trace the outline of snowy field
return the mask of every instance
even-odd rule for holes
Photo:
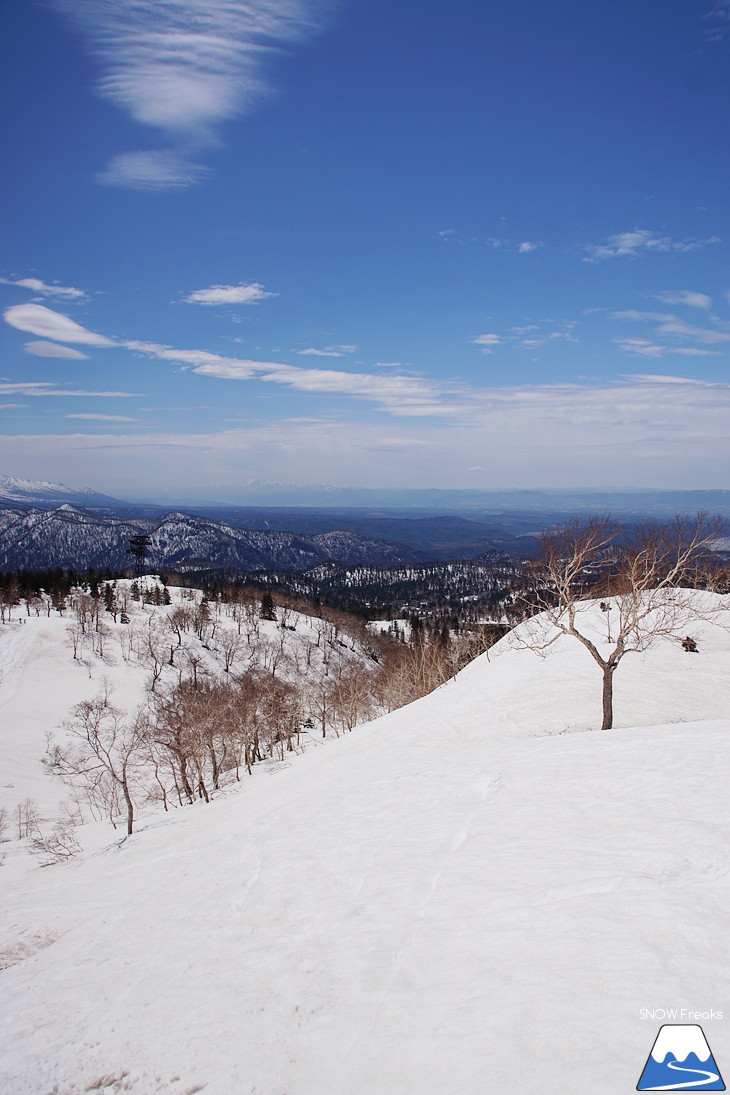
[[[124,841],[107,824],[86,827],[86,854],[67,864],[43,868],[14,840],[2,868],[0,1076],[1,1095],[79,1095],[83,1092],[186,1095],[508,1095],[618,1095],[634,1091],[661,1022],[640,1017],[642,1009],[675,1008],[726,1015],[700,1021],[720,1069],[730,1074],[728,911],[730,904],[730,639],[727,608],[715,622],[691,626],[700,651],[692,655],[667,638],[644,654],[627,656],[616,673],[616,729],[600,733],[600,673],[581,646],[561,639],[544,660],[506,639],[432,695],[284,764],[269,766],[214,803],[147,815],[134,836]],[[72,703],[98,689],[49,630],[53,619],[6,626],[0,638],[2,784],[11,801],[41,790],[38,764],[45,734]]]

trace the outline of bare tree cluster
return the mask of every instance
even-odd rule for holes
[[[371,632],[363,621],[339,611],[268,593],[265,607],[260,591],[239,587],[201,597],[190,589],[169,605],[134,586],[103,584],[97,597],[85,590],[74,590],[69,599],[72,617],[68,630],[74,657],[81,661],[86,644],[102,660],[112,658],[103,622],[104,613],[119,617],[115,633],[124,659],[142,664],[147,670],[146,700],[135,714],[125,712],[113,702],[111,688],[105,679],[98,695],[75,706],[64,726],[65,741],[49,741],[45,766],[71,788],[76,800],[96,817],[124,818],[130,834],[141,805],[152,800],[168,808],[209,800],[224,784],[268,759],[284,760],[311,736],[337,736],[378,715],[407,703],[440,685],[499,636],[482,631],[452,633],[443,625],[414,629],[410,644]],[[61,859],[65,847],[73,847],[73,834],[67,825],[45,840],[40,850]]]

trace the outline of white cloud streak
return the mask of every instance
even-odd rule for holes
[[[115,342],[80,327],[67,317],[39,305],[24,305],[6,310],[5,319],[13,326],[73,342],[87,342],[101,346],[116,346],[189,369],[203,377],[232,381],[255,381],[282,386],[300,392],[363,400],[392,416],[402,418],[434,417],[462,424],[474,423],[504,400],[504,393],[511,393],[509,406],[526,405],[546,398],[546,391],[565,390],[571,386],[529,387],[517,389],[483,389],[459,382],[431,381],[418,377],[377,372],[367,373],[325,368],[308,368],[277,362],[226,357],[204,350],[187,350],[144,341]],[[626,313],[640,319],[660,320],[658,329],[669,336],[680,335],[711,342],[730,341],[730,330],[711,330],[691,327],[669,313]],[[655,358],[669,354],[704,356],[715,351],[694,347],[664,346],[643,338],[616,339],[622,350],[635,356]],[[33,382],[26,384],[0,385],[0,395],[131,395],[119,392],[86,392],[53,388],[48,382]],[[548,332],[540,339],[526,339],[516,334],[509,337],[528,349],[543,342],[574,338],[571,333],[573,323],[565,323],[561,331]],[[499,334],[485,333],[472,340],[481,349],[488,350],[503,341]],[[576,387],[588,400],[592,387],[585,385]]]
[[[485,333],[474,338],[470,341],[479,348],[483,354],[493,354],[493,347],[501,345],[503,341],[502,337],[494,333]]]
[[[715,351],[701,349],[693,347],[676,347],[654,343],[646,339],[631,337],[619,338],[613,340],[623,352],[638,356],[657,358],[669,355],[698,356],[714,356]]]
[[[28,342],[24,346],[25,352],[35,356],[46,358],[56,358],[68,360],[88,360],[88,355],[81,352],[68,346],[56,343],[41,340]]]
[[[510,239],[490,237],[486,242],[496,250],[503,250],[517,253],[518,254],[527,254],[535,251],[543,246],[542,241],[526,241],[516,242]]]
[[[104,185],[110,185],[149,193],[183,190],[198,183],[211,173],[207,168],[193,162],[187,154],[175,150],[162,149],[121,153],[112,158],[106,168],[95,175],[96,181]]]
[[[691,307],[705,310],[709,310],[712,304],[712,298],[706,294],[689,290],[682,290],[678,291],[669,291],[657,294],[655,297],[665,303],[675,305],[685,305]]]
[[[131,422],[138,421],[137,419],[129,416],[86,413],[71,413],[64,416],[65,418],[70,419],[91,420],[109,422]]]
[[[418,419],[405,423],[335,421],[325,418],[254,422],[241,429],[202,433],[31,435],[0,439],[0,466],[22,466],[27,473],[41,479],[50,463],[67,481],[87,481],[91,459],[100,485],[107,491],[125,490],[137,476],[149,493],[178,488],[183,480],[193,492],[215,482],[244,482],[256,478],[369,486],[386,481],[394,486],[462,486],[465,468],[485,468],[483,481],[470,480],[470,486],[594,486],[605,481],[608,467],[613,485],[721,486],[730,451],[727,423],[730,412],[730,386],[643,373],[614,383],[492,387],[474,391],[463,422],[425,425]]]
[[[431,415],[452,415],[457,407],[443,401],[444,391],[439,386],[407,377],[346,372],[339,370],[307,369],[286,365],[222,359],[218,362],[198,365],[193,370],[201,375],[233,380],[247,380],[255,376],[262,381],[285,386],[301,392],[343,395],[367,400],[392,414],[404,417]]]
[[[709,24],[705,34],[705,39],[710,42],[716,42],[725,39],[730,31],[730,0],[716,0],[705,17]]]
[[[719,237],[714,236],[703,239],[693,239],[677,240],[664,236],[660,236],[652,231],[644,229],[633,229],[633,230],[609,236],[603,243],[586,245],[585,250],[587,254],[583,261],[593,262],[622,257],[632,257],[657,252],[673,252],[686,253],[700,249],[710,244],[721,242]]]
[[[572,331],[577,324],[573,321],[562,323],[560,330],[545,330],[541,332],[540,325],[534,324],[512,327],[506,337],[494,333],[484,334],[471,340],[472,344],[477,345],[483,353],[493,353],[493,347],[506,343],[515,344],[526,350],[534,350],[548,343],[558,341],[579,342]],[[555,321],[544,321],[551,323]]]
[[[182,350],[149,342],[125,342],[125,347],[155,358],[185,365],[199,375],[226,380],[243,381],[255,379],[308,393],[337,394],[366,400],[394,415],[407,417],[419,415],[433,415],[448,416],[454,413],[456,405],[443,399],[449,392],[443,386],[407,377],[351,372],[341,370],[308,368],[281,363],[226,357],[202,350]]]
[[[357,347],[353,345],[336,345],[334,346],[328,346],[323,349],[312,348],[308,348],[296,351],[298,355],[305,356],[334,357],[338,358],[355,352]]]
[[[0,396],[9,395],[19,395],[25,397],[84,397],[107,398],[135,398],[140,397],[141,393],[118,391],[90,391],[82,389],[65,389],[57,388],[49,382],[29,381],[14,382],[13,381],[0,382]]]
[[[320,28],[333,0],[133,0],[53,0],[55,7],[70,17],[84,32],[103,71],[97,86],[100,95],[128,113],[138,123],[163,133],[173,147],[150,152],[128,152],[114,158],[99,180],[108,184],[151,190],[179,189],[196,183],[206,171],[191,158],[198,150],[215,142],[221,124],[253,108],[267,91],[265,64],[282,48],[300,42]]]
[[[108,347],[116,344],[111,340],[88,330],[71,319],[40,304],[13,305],[5,310],[3,317],[9,325],[19,330],[47,339],[101,347]]]
[[[88,299],[88,295],[85,291],[72,287],[46,284],[42,280],[35,278],[12,279],[0,278],[0,283],[12,285],[29,290],[38,295],[48,297],[55,297],[66,300],[81,300]]]
[[[649,323],[653,325],[653,334],[666,340],[661,343],[643,338],[631,337],[613,339],[624,352],[650,357],[658,357],[674,354],[689,356],[705,356],[717,353],[717,350],[702,349],[702,346],[720,346],[725,343],[730,343],[730,328],[720,320],[710,317],[714,327],[700,327],[688,323],[672,313],[645,312],[634,310],[627,310],[612,313],[612,318],[619,321],[631,321]],[[677,339],[701,345],[675,345]]]
[[[678,319],[669,319],[657,326],[657,332],[666,335],[677,336],[711,344],[730,343],[730,330],[713,329],[696,327]]]
[[[227,305],[252,304],[265,299],[277,296],[277,293],[265,290],[261,284],[256,282],[249,282],[236,285],[217,285],[194,291],[182,298],[182,302],[209,306],[214,305]]]

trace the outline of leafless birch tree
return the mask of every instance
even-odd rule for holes
[[[695,519],[680,517],[669,523],[648,522],[629,531],[605,518],[592,518],[585,522],[575,519],[542,534],[536,558],[530,567],[527,597],[532,611],[539,614],[527,621],[517,633],[517,641],[538,652],[546,651],[561,635],[570,636],[583,645],[602,672],[602,730],[613,727],[613,677],[621,661],[628,653],[644,651],[662,636],[675,636],[691,622],[708,616],[700,600],[689,592],[706,562],[712,544],[722,533],[722,520],[700,512]],[[606,638],[597,636],[585,612],[585,600],[606,597],[602,604],[606,619]]]

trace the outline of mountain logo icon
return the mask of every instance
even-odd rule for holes
[[[698,1025],[684,1024],[666,1024],[661,1027],[645,1065],[636,1091],[725,1091],[726,1088],[702,1028]]]

